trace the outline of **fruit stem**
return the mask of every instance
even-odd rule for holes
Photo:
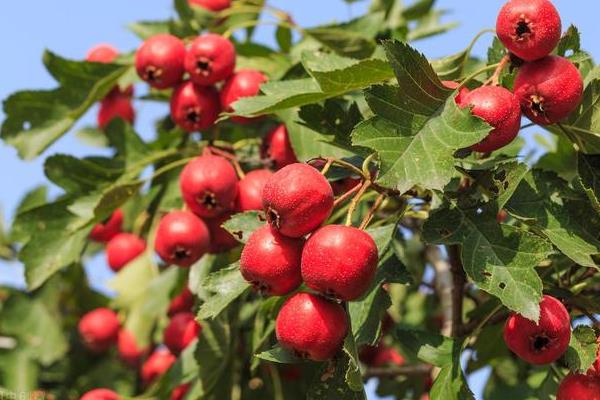
[[[222,150],[212,146],[209,146],[209,151],[214,154],[224,158],[231,162],[237,174],[239,179],[243,179],[246,175],[240,165],[236,155]]]
[[[325,176],[329,170],[332,165],[335,159],[329,158],[321,171],[321,174]]]
[[[355,210],[362,196],[371,185],[371,180],[367,179],[361,186],[360,184],[360,189],[356,195],[355,195],[350,204],[347,214],[345,225],[350,227],[352,224],[352,217]]]
[[[367,214],[363,219],[359,227],[359,229],[364,230],[368,225],[372,219],[374,215],[381,206],[387,195],[383,194],[379,194],[374,203]]]
[[[463,87],[470,81],[472,80],[479,75],[485,72],[496,69],[500,63],[495,63],[482,68],[474,72],[465,78],[455,90],[456,91],[460,90]]]
[[[362,185],[358,184],[351,189],[349,190],[345,193],[339,196],[334,202],[334,209],[350,197],[359,190],[360,190],[361,186]]]
[[[484,84],[484,85],[488,85],[490,84],[494,86],[499,86],[499,82],[500,76],[503,71],[505,68],[510,62],[510,57],[507,53],[507,55],[503,56],[501,60],[498,64],[492,75]]]
[[[362,176],[366,179],[370,179],[371,177],[370,171],[369,169],[369,165],[372,160],[376,155],[376,153],[372,153],[363,161],[362,168]]]
[[[405,365],[401,366],[389,367],[381,368],[383,367],[368,368],[363,375],[364,378],[378,377],[381,378],[385,377],[408,376],[418,376],[425,375],[429,374],[431,370],[431,366],[426,364],[417,364],[415,365]]]

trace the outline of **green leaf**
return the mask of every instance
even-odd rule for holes
[[[581,153],[577,153],[577,166],[578,180],[596,211],[600,212],[600,156],[588,155]]]
[[[349,358],[345,352],[343,355],[329,362],[324,364],[314,378],[306,396],[306,400],[320,400],[325,399],[348,400],[366,400],[366,395],[363,389],[359,391],[354,391],[348,384],[346,380],[346,374],[348,366]]]
[[[384,45],[398,81],[399,87],[388,85],[375,86],[365,91],[365,95],[371,109],[376,116],[358,125],[353,133],[353,144],[368,147],[378,152],[381,166],[381,171],[378,182],[387,187],[392,187],[403,193],[416,185],[429,189],[442,190],[456,174],[454,152],[459,149],[477,143],[491,131],[490,127],[480,119],[472,117],[468,109],[459,109],[451,95],[452,91],[445,89],[424,56],[407,45],[397,42],[385,42]]]
[[[266,219],[263,212],[255,211],[249,211],[241,213],[235,214],[223,224],[224,228],[233,235],[236,239],[242,243],[246,243],[250,235],[256,230],[265,225]]]
[[[592,365],[596,359],[598,348],[597,338],[593,328],[586,326],[580,325],[573,330],[568,350],[565,356],[565,360],[570,370],[576,373],[585,373]]]
[[[17,207],[16,212],[17,215],[34,208],[44,205],[48,200],[48,188],[45,186],[39,186],[26,193]]]
[[[286,364],[297,364],[303,362],[303,360],[287,350],[283,348],[278,345],[269,350],[260,353],[255,355],[257,358],[268,361],[277,363]]]
[[[101,159],[109,162],[97,162],[101,160],[87,159],[79,159],[70,155],[56,154],[46,159],[44,166],[44,171],[49,180],[61,187],[67,192],[76,193],[85,193],[102,186],[110,184],[122,174],[123,170],[118,166],[109,164],[111,160]]]
[[[128,24],[129,30],[136,34],[140,39],[145,40],[149,38],[158,34],[166,33],[170,33],[170,29],[171,21],[139,21],[137,22]]]
[[[239,263],[235,263],[229,267],[210,274],[204,279],[201,285],[201,289],[211,293],[211,296],[202,304],[196,318],[203,320],[208,319],[213,319],[219,315],[228,305],[234,301],[251,287],[243,278],[239,270]]]
[[[321,27],[305,29],[304,32],[324,45],[329,49],[342,56],[363,59],[368,57],[374,53],[376,45],[374,41],[360,33],[342,29],[333,27]]]
[[[580,35],[578,29],[574,25],[570,25],[566,32],[564,33],[559,42],[557,48],[557,54],[564,57],[566,56],[567,51],[575,52],[580,51],[581,47],[580,40]]]
[[[348,364],[345,377],[348,387],[355,392],[364,391],[364,386],[359,363],[358,350],[357,345],[352,334],[348,334],[345,339],[343,349],[348,358]]]
[[[279,46],[282,52],[286,53],[290,50],[292,43],[292,33],[290,29],[282,26],[278,26],[275,33],[276,39]]]
[[[31,393],[39,387],[38,383],[40,368],[36,363],[27,350],[19,349],[15,349],[11,351],[0,353],[0,369],[2,372],[2,381],[4,386],[13,392],[6,393],[4,388],[0,389],[0,397],[8,399],[17,399],[22,393]]]

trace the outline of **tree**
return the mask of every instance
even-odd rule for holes
[[[76,158],[66,154],[48,155],[43,168],[50,182],[64,190],[58,198],[48,198],[46,186],[26,193],[11,227],[0,234],[0,256],[24,263],[27,292],[3,287],[0,314],[0,383],[7,398],[24,393],[45,398],[265,399],[365,399],[364,381],[377,377],[377,393],[403,399],[474,399],[465,377],[487,365],[491,371],[484,398],[557,399],[593,398],[600,383],[597,258],[600,253],[599,125],[596,114],[599,88],[598,71],[590,55],[580,48],[579,31],[572,25],[561,35],[560,16],[550,2],[511,0],[500,12],[493,42],[483,60],[470,54],[474,42],[483,38],[483,30],[463,52],[428,61],[411,43],[450,30],[432,1],[401,2],[374,0],[368,13],[345,23],[309,28],[299,27],[290,15],[259,0],[175,0],[176,19],[133,23],[130,27],[144,42],[136,52],[121,55],[109,46],[94,47],[85,61],[68,60],[46,51],[43,64],[58,83],[54,90],[17,92],[5,100],[1,135],[26,161],[41,156],[96,103],[100,103],[97,125],[77,133],[113,150],[113,156]],[[157,119],[155,139],[144,141],[133,128],[132,85],[146,81],[140,100],[170,103],[170,113]],[[109,298],[90,289],[83,267],[89,257],[104,250],[115,275],[111,285],[117,295]],[[546,151],[540,159],[528,158],[520,131],[535,124],[549,134],[535,144]],[[275,22],[278,50],[253,41],[254,27]],[[534,122],[521,127],[521,114]]]

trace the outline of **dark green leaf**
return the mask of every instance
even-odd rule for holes
[[[596,155],[586,155],[582,153],[577,153],[577,170],[579,177],[579,181],[595,210],[600,212],[600,156]]]
[[[586,326],[580,325],[573,330],[569,347],[565,356],[565,359],[569,368],[572,371],[576,373],[585,373],[592,365],[596,359],[598,348],[597,338],[593,328]]]
[[[310,387],[306,396],[306,400],[320,400],[325,399],[348,400],[366,400],[366,396],[364,389],[357,391],[352,390],[346,381],[346,375],[349,359],[345,352],[343,356],[337,358],[329,363],[325,363],[316,375]]]
[[[212,294],[201,306],[196,318],[203,320],[208,319],[213,319],[219,315],[229,304],[235,300],[251,287],[243,278],[239,270],[239,264],[235,263],[229,267],[210,274],[204,280],[201,285],[202,289]]]
[[[255,355],[255,356],[263,360],[277,363],[288,364],[297,364],[304,361],[300,358],[299,358],[292,353],[278,345],[269,350],[260,353]]]
[[[247,212],[239,213],[234,215],[222,225],[223,227],[233,235],[236,239],[242,243],[246,243],[250,235],[257,229],[265,225],[266,219],[263,212],[255,211],[249,211]]]

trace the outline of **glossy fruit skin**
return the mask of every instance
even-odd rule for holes
[[[187,312],[183,312],[175,315],[170,319],[169,323],[165,329],[163,337],[163,341],[165,345],[174,355],[178,355],[195,339],[196,339],[201,331],[201,327],[195,320],[194,314]]]
[[[191,387],[191,384],[183,384],[178,386],[172,391],[170,396],[170,400],[183,400],[184,397],[187,393]]]
[[[223,10],[227,8],[231,7],[231,0],[188,0],[189,4],[201,7],[214,12]]]
[[[263,190],[263,208],[267,215],[268,222],[281,234],[291,237],[301,237],[313,231],[329,217],[333,209],[334,197],[331,186],[324,176],[314,168],[306,164],[296,163],[287,166],[278,171],[267,180]]]
[[[145,362],[142,366],[141,371],[141,376],[145,385],[148,385],[167,371],[172,365],[176,361],[176,357],[167,349],[162,348],[154,351]]]
[[[119,233],[108,242],[106,248],[107,261],[110,268],[115,272],[117,272],[144,252],[146,248],[146,243],[142,238],[130,233]]]
[[[134,367],[140,363],[141,359],[147,351],[147,349],[141,348],[139,347],[135,337],[131,332],[124,329],[119,330],[118,338],[117,347],[120,358],[128,365]]]
[[[94,389],[85,393],[79,400],[119,400],[120,396],[115,392],[109,389],[99,388],[101,389]]]
[[[122,228],[123,218],[123,211],[120,209],[116,209],[106,222],[96,224],[90,233],[90,239],[99,242],[105,243],[109,241],[116,235],[121,232]]]
[[[308,287],[323,294],[345,301],[355,300],[363,295],[370,286],[375,275],[378,259],[378,253],[376,244],[369,234],[357,228],[340,225],[326,225],[313,233],[307,241],[302,253],[301,271],[303,280]]]
[[[172,316],[180,312],[187,312],[191,311],[194,305],[194,298],[193,294],[186,285],[180,293],[170,301],[169,307],[167,312],[168,316]]]
[[[187,164],[180,175],[180,187],[183,199],[190,210],[200,217],[207,218],[213,218],[233,209],[234,207],[238,189],[238,179],[235,170],[229,162],[221,157],[210,155],[203,155],[194,159]]]
[[[216,34],[209,33],[197,37],[189,46],[186,55],[184,62],[184,66],[190,77],[190,80],[196,84],[204,86],[211,85],[229,78],[234,72],[236,61],[236,54],[234,46],[232,42],[223,36]]]
[[[238,198],[237,202],[239,210],[241,211],[262,210],[262,193],[267,180],[273,175],[272,171],[265,169],[260,169],[258,170],[254,170],[246,174],[245,177],[240,180],[238,186]]]
[[[236,247],[240,244],[239,241],[224,228],[222,227],[223,223],[230,219],[232,214],[230,213],[226,213],[222,215],[212,218],[205,218],[204,220],[209,230],[211,239],[209,249],[209,253],[214,254],[226,252]]]
[[[268,80],[264,74],[257,70],[245,69],[237,72],[228,79],[225,83],[220,93],[222,107],[224,111],[232,112],[233,110],[231,106],[233,103],[242,98],[255,96],[259,94],[260,86]],[[255,119],[250,118],[234,116],[230,120],[240,123],[249,123]]]
[[[116,314],[111,310],[107,308],[97,308],[85,314],[78,323],[78,330],[80,335],[87,348],[94,352],[104,352],[117,342],[120,324]]]
[[[272,167],[276,169],[280,169],[290,164],[297,163],[298,160],[291,145],[288,132],[285,125],[281,124],[267,134],[263,140],[261,148],[261,157],[269,161]]]
[[[111,45],[107,44],[100,44],[95,46],[89,50],[86,56],[86,62],[108,63],[112,63],[118,56],[119,52],[116,48]]]
[[[561,121],[575,111],[581,102],[583,95],[583,81],[580,73],[576,66],[565,58],[557,56],[549,56],[534,62],[524,64],[519,70],[514,83],[514,92],[520,102],[523,113],[532,121],[541,125],[548,125]]]
[[[300,270],[300,264],[304,239],[287,238],[273,230],[269,225],[265,225],[252,233],[242,251],[240,262],[240,271],[243,277],[254,286],[256,290],[265,295],[283,296],[290,293],[299,287],[302,282]]]
[[[163,216],[157,228],[155,242],[155,249],[157,253],[161,258],[165,262],[183,267],[189,267],[197,261],[208,251],[210,244],[210,236],[208,228],[204,222],[192,212],[186,211],[173,211]]]
[[[177,37],[167,34],[158,34],[146,40],[136,52],[135,61],[136,70],[141,79],[145,81],[153,87],[159,89],[165,89],[177,85],[181,80],[184,73],[184,67],[183,63],[186,52],[184,43]]]
[[[293,352],[297,355],[316,361],[324,361],[334,357],[341,348],[349,326],[346,313],[342,306],[316,295],[308,293],[297,293],[288,299],[281,308],[276,320],[276,336],[281,346]]]
[[[497,86],[482,86],[467,93],[460,96],[460,103],[457,103],[461,108],[472,107],[472,114],[482,119],[494,128],[481,142],[471,146],[471,149],[478,152],[488,153],[501,148],[513,141],[520,131],[521,112],[518,98],[505,88]]]
[[[503,6],[498,15],[496,25],[496,32],[500,40],[509,51],[525,61],[537,60],[550,54],[557,45],[561,36],[561,21],[559,13],[551,2],[547,0],[510,0]]]
[[[568,347],[571,335],[571,330],[569,313],[561,302],[555,298],[545,295],[540,304],[540,317],[539,325],[517,314],[512,314],[507,321],[504,330],[504,340],[509,349],[530,364],[539,365],[552,363],[561,357]]]
[[[208,86],[202,87],[196,85],[190,81],[186,81],[178,86],[172,95],[170,102],[171,119],[180,127],[188,132],[200,131],[213,126],[220,112],[220,103],[218,93],[214,87]]]
[[[559,387],[556,400],[600,400],[600,377],[595,376],[576,374],[571,373],[566,377],[564,378]]]
[[[97,124],[100,129],[105,129],[112,120],[119,117],[130,124],[133,124],[135,120],[135,111],[130,97],[118,94],[112,94],[101,100],[99,111],[97,117]]]

